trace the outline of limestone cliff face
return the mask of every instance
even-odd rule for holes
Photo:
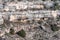
[[[3,25],[0,25],[0,33],[1,31],[0,35],[1,33],[0,37],[1,37],[7,40],[56,40],[54,39],[59,40],[60,40],[60,38],[59,39],[52,36],[56,35],[54,34],[56,33],[51,30],[51,26],[52,24],[54,27],[54,23],[57,27],[57,23],[58,25],[59,23],[58,24],[56,19],[58,13],[59,13],[60,10],[54,10],[56,6],[54,4],[56,1],[55,2],[50,0],[0,0],[0,15],[3,15],[1,16],[0,17],[0,23]],[[19,35],[18,35],[15,33],[19,31],[23,29],[26,33],[26,34],[25,38],[20,38]],[[10,32],[11,27],[14,31],[14,35],[11,35]],[[55,29],[52,27],[52,28],[54,31]],[[60,18],[59,20],[58,23],[60,21]],[[57,35],[60,37],[59,34]],[[59,9],[58,6],[57,8]],[[58,30],[57,28],[56,30]]]

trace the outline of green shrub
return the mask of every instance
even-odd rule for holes
[[[25,31],[22,29],[22,30],[16,33],[17,34],[22,37],[25,37],[26,35]]]
[[[20,1],[22,0],[17,0]]]
[[[10,34],[14,34],[14,29],[11,28],[10,30]]]
[[[51,26],[51,30],[54,31],[58,31],[59,30],[59,26],[58,28],[56,24],[52,25]]]
[[[44,1],[46,0],[41,0]]]

